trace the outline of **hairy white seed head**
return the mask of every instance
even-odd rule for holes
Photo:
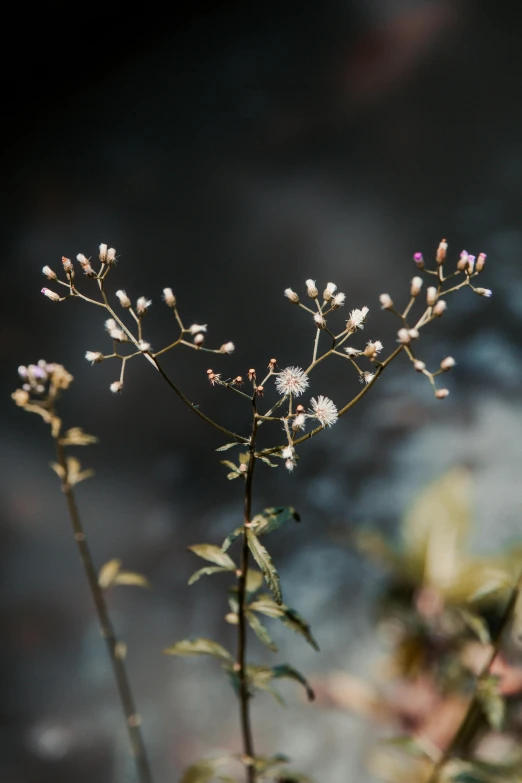
[[[419,332],[416,328],[412,328],[408,330],[408,333],[411,339],[414,340],[418,339],[419,337]]]
[[[289,445],[282,450],[281,454],[283,459],[293,459],[295,451],[293,447]]]
[[[367,345],[363,352],[365,356],[371,359],[375,359],[378,354],[382,351],[383,345],[381,341],[376,341],[374,342],[368,341]]]
[[[163,297],[165,302],[169,307],[174,308],[176,304],[176,299],[173,293],[172,288],[163,288]]]
[[[144,296],[138,298],[136,306],[136,310],[139,316],[144,316],[147,312],[149,307],[151,306],[152,302],[151,300],[147,300]]]
[[[207,325],[196,324],[192,324],[189,328],[188,330],[192,336],[202,332],[206,332],[207,330]]]
[[[449,390],[445,388],[440,388],[442,389],[437,389],[435,392],[435,397],[438,399],[442,399],[446,398],[449,394]]]
[[[284,295],[292,302],[297,304],[300,300],[298,294],[291,288],[286,288],[284,291]]]
[[[317,312],[314,316],[314,320],[319,329],[324,329],[326,326],[326,321],[322,315],[321,313]]]
[[[433,313],[436,317],[440,317],[445,312],[447,308],[447,304],[445,300],[438,300],[433,309]]]
[[[292,459],[287,459],[285,462],[285,466],[288,471],[291,472],[292,472],[295,466],[295,461]]]
[[[307,279],[305,282],[307,287],[307,293],[309,297],[314,298],[314,299],[318,297],[318,289],[317,289],[315,281],[311,279]]]
[[[235,346],[233,342],[229,341],[224,344],[220,347],[220,352],[222,353],[231,354],[235,351]]]
[[[415,297],[419,294],[423,284],[422,278],[416,275],[411,282],[411,290],[410,288],[411,296]]]
[[[331,427],[338,419],[338,411],[336,406],[327,396],[319,395],[317,399],[312,398],[310,402],[311,406],[311,410],[309,412],[309,416],[318,420],[323,427]]]
[[[45,287],[41,289],[41,293],[43,294],[52,301],[56,302],[61,300],[60,299],[60,295],[55,292]]]
[[[89,263],[89,261],[83,253],[78,253],[76,257],[77,260],[82,266],[88,263]]]
[[[309,384],[309,379],[305,372],[299,367],[292,366],[283,369],[276,377],[276,387],[278,392],[283,395],[287,395],[291,394],[295,397],[300,396],[307,388]]]
[[[362,351],[358,349],[351,347],[345,347],[344,349],[348,356],[357,356],[361,355]]]
[[[92,364],[101,362],[104,358],[102,353],[100,352],[86,351],[85,355],[85,359],[88,361]]]
[[[437,288],[433,286],[427,287],[426,296],[426,301],[428,306],[432,306],[436,303],[438,294],[437,292]]]
[[[381,304],[381,308],[384,309],[391,309],[393,306],[393,302],[391,298],[388,293],[384,293],[380,295],[379,299]]]
[[[57,276],[55,272],[47,265],[42,268],[42,272],[48,279],[52,280],[56,280]]]
[[[330,301],[332,298],[334,294],[337,289],[337,285],[331,282],[327,283],[326,287],[323,293],[323,299],[326,301]]]
[[[488,298],[492,296],[492,290],[485,288],[478,287],[474,289],[476,293],[480,295]]]
[[[131,301],[130,299],[124,290],[118,290],[115,294],[118,299],[119,299],[121,306],[127,309],[131,307]]]
[[[405,328],[401,328],[398,332],[397,334],[399,343],[406,345],[410,343],[412,338],[411,337],[409,333],[409,330]]]
[[[123,387],[123,383],[120,381],[116,381],[110,384],[110,391],[113,393],[120,393]]]
[[[414,369],[418,372],[422,372],[425,370],[426,366],[424,362],[420,360],[414,360],[413,365]]]
[[[109,334],[112,339],[118,342],[127,342],[128,340],[127,336],[123,330],[118,328],[109,330]]]
[[[105,327],[108,332],[112,330],[117,328],[117,323],[114,318],[110,318],[105,321]]]
[[[116,252],[115,248],[108,248],[106,256],[106,263],[110,265],[114,263],[116,259]]]
[[[99,246],[99,258],[103,265],[104,263],[105,265],[107,258],[107,252],[108,248],[107,244],[103,243],[102,242]]]
[[[346,297],[346,293],[339,292],[333,296],[331,302],[331,306],[335,309],[336,309],[344,305]]]
[[[359,379],[361,383],[369,384],[375,377],[375,374],[368,371],[364,371],[361,375]]]
[[[363,329],[365,320],[369,311],[369,307],[364,307],[361,309],[355,309],[350,312],[350,316],[347,322],[347,330],[352,332],[358,329]]]
[[[299,413],[294,419],[292,423],[292,429],[295,431],[304,429],[306,420],[305,415],[301,413]]]
[[[146,352],[150,351],[151,347],[151,343],[144,341],[146,340],[141,340],[138,342],[138,346],[141,352]]]
[[[447,371],[454,367],[456,363],[454,358],[450,356],[447,357],[441,361],[440,365],[440,369],[443,371]]]

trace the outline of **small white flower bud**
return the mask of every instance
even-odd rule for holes
[[[17,371],[21,379],[25,379],[27,377],[28,371],[26,366],[19,366]]]
[[[74,270],[72,262],[69,258],[65,257],[62,257],[62,263],[64,271],[69,274],[73,272]]]
[[[460,255],[459,259],[457,263],[457,269],[460,271],[464,271],[467,269],[468,265],[468,259],[469,253],[465,250],[463,250]]]
[[[109,265],[114,263],[116,259],[116,252],[115,248],[109,248],[107,251],[106,257],[106,261]]]
[[[205,338],[204,334],[200,332],[201,333],[196,334],[194,337],[193,341],[195,345],[199,346],[203,344],[205,340]]]
[[[306,282],[308,296],[312,298],[317,298],[318,296],[318,290],[316,286],[315,281],[311,279],[308,279],[304,282]]]
[[[207,330],[207,325],[193,324],[189,327],[188,331],[189,331],[191,335],[195,335],[202,332],[206,332]]]
[[[419,331],[415,328],[411,328],[413,329],[409,329],[408,332],[409,335],[412,340],[415,340],[419,338]]]
[[[492,296],[492,291],[489,289],[478,287],[474,289],[476,293],[480,295],[488,298]]]
[[[476,262],[475,267],[476,272],[481,272],[484,268],[487,256],[486,255],[486,254],[481,252],[477,258]]]
[[[86,351],[85,355],[85,359],[93,364],[101,362],[104,358],[102,353],[100,352]]]
[[[426,366],[424,362],[420,360],[414,360],[413,365],[414,369],[418,372],[422,372],[424,371]]]
[[[229,341],[221,346],[220,351],[222,353],[232,354],[235,349],[235,346],[233,342]]]
[[[148,309],[152,303],[152,301],[145,298],[147,297],[141,297],[137,299],[136,310],[139,316],[143,316],[146,314]]]
[[[398,342],[405,345],[409,344],[411,341],[411,337],[407,328],[402,328],[397,332],[398,338]]]
[[[60,301],[60,296],[55,292],[45,287],[41,289],[41,293],[43,293],[46,297],[55,302]]]
[[[107,251],[108,249],[107,244],[103,243],[99,245],[99,258],[102,263],[105,264],[107,259]]]
[[[47,265],[43,267],[42,272],[48,279],[52,280],[56,280],[57,276],[55,272]]]
[[[438,264],[443,264],[446,257],[448,244],[444,238],[439,244],[436,256],[436,260]]]
[[[77,260],[82,266],[88,263],[89,263],[89,261],[83,253],[78,253],[76,257]]]
[[[118,290],[115,294],[118,299],[119,299],[121,306],[127,309],[131,307],[131,301],[130,299],[124,290]]]
[[[319,312],[314,315],[314,320],[319,329],[324,329],[326,325],[326,321],[320,313]]]
[[[475,261],[475,256],[473,255],[468,255],[467,263],[466,274],[471,275],[474,273]]]
[[[388,293],[382,293],[379,298],[381,305],[382,309],[391,309],[393,306],[393,302],[391,298]]]
[[[334,294],[337,289],[337,285],[333,283],[329,282],[326,287],[323,293],[323,299],[326,301],[330,301],[332,298]]]
[[[445,300],[439,300],[435,305],[433,309],[433,313],[436,317],[440,317],[444,313],[447,308],[447,304]]]
[[[432,306],[436,303],[438,294],[437,293],[437,288],[432,286],[427,288],[426,295],[427,306]]]
[[[438,399],[442,399],[446,398],[449,394],[450,393],[448,389],[444,388],[440,389],[435,390],[435,397]]]
[[[419,294],[423,284],[423,281],[421,277],[416,276],[412,279],[410,293],[411,291],[411,296],[416,296]]]
[[[340,292],[336,294],[335,294],[332,299],[332,307],[335,309],[340,308],[338,307],[343,306],[346,298],[345,294],[341,292]]]
[[[117,328],[117,324],[115,320],[116,319],[110,318],[105,321],[105,327],[108,332],[109,332]]]
[[[440,369],[443,371],[447,371],[454,367],[456,363],[453,357],[449,356],[442,360],[440,364]]]
[[[287,288],[284,290],[284,294],[291,302],[295,303],[299,303],[300,300],[298,294],[294,292],[292,288]]]
[[[113,393],[120,393],[123,387],[123,383],[120,381],[116,381],[110,384],[110,391]]]
[[[164,300],[168,307],[174,308],[176,304],[176,299],[171,288],[164,288],[163,290]]]
[[[138,346],[141,352],[146,352],[150,351],[151,347],[150,343],[143,340],[138,341]]]

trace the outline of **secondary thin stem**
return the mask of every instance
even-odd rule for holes
[[[67,462],[64,447],[56,437],[56,446],[57,460],[63,471],[62,490],[66,499],[69,515],[80,557],[87,579],[99,622],[100,632],[106,643],[113,669],[132,751],[140,783],[152,783],[152,776],[146,750],[140,728],[141,719],[136,709],[124,661],[125,649],[116,636],[110,618],[103,591],[98,582],[97,574],[81,521],[72,488],[69,482]]]
[[[256,783],[256,773],[254,763],[255,755],[250,714],[250,697],[246,665],[247,629],[246,615],[247,607],[247,595],[246,586],[249,561],[249,551],[247,535],[247,528],[251,520],[252,490],[253,476],[256,462],[255,451],[255,440],[257,432],[258,422],[256,415],[256,399],[255,394],[252,400],[254,418],[253,416],[252,432],[249,449],[250,453],[245,485],[243,538],[240,569],[238,580],[238,641],[236,666],[239,682],[240,720],[247,777],[247,783]]]

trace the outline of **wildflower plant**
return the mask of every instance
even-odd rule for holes
[[[289,664],[266,666],[250,664],[247,659],[248,626],[271,651],[276,648],[260,616],[278,619],[302,636],[315,650],[319,647],[306,620],[284,603],[280,578],[264,541],[287,521],[299,519],[295,509],[281,506],[253,512],[254,473],[259,462],[274,468],[282,462],[288,471],[295,470],[302,445],[309,439],[330,428],[368,393],[388,365],[404,353],[415,371],[427,378],[437,399],[444,399],[450,392],[438,386],[438,378],[456,364],[452,357],[443,358],[439,367],[431,372],[417,354],[422,331],[445,315],[449,295],[466,288],[486,298],[492,294],[490,290],[473,285],[484,269],[486,256],[482,253],[476,258],[463,251],[450,270],[445,239],[438,245],[433,268],[426,268],[422,253],[413,255],[418,272],[409,285],[409,294],[403,307],[396,307],[389,293],[380,294],[380,306],[398,320],[398,327],[391,335],[392,346],[385,355],[383,341],[373,338],[365,341],[360,334],[369,325],[369,306],[353,307],[344,318],[341,314],[348,298],[331,281],[321,290],[314,279],[306,280],[303,296],[289,287],[283,292],[289,303],[301,311],[309,321],[311,333],[311,356],[307,368],[291,365],[280,368],[276,358],[271,358],[262,373],[251,367],[243,374],[227,374],[217,358],[234,352],[234,344],[228,340],[215,349],[207,346],[208,325],[184,322],[172,288],[163,288],[164,305],[171,310],[177,334],[169,337],[164,347],[153,349],[147,337],[147,323],[152,301],[141,295],[134,301],[123,288],[111,294],[107,287],[118,257],[115,250],[101,243],[96,262],[79,253],[75,259],[94,290],[87,296],[76,282],[76,267],[70,259],[62,258],[63,280],[48,265],[43,268],[44,276],[60,287],[63,295],[44,287],[41,292],[51,301],[82,300],[101,309],[105,316],[105,329],[113,345],[109,351],[87,349],[85,357],[92,365],[111,360],[120,368],[109,388],[115,394],[125,389],[125,370],[128,362],[142,356],[160,375],[188,408],[229,440],[216,451],[239,450],[238,458],[222,460],[229,480],[241,479],[244,483],[244,512],[242,522],[233,529],[223,543],[196,544],[189,549],[208,563],[193,574],[190,584],[207,575],[228,572],[236,579],[229,592],[229,611],[225,619],[237,628],[237,649],[233,652],[206,638],[179,641],[164,651],[171,655],[211,655],[220,663],[237,693],[243,747],[240,753],[228,759],[243,764],[248,783],[264,780],[304,780],[286,769],[283,756],[261,757],[256,753],[251,722],[251,699],[257,690],[273,691],[274,680],[287,677],[300,683],[311,700],[315,695],[304,677]],[[164,354],[175,349],[203,351],[213,354],[213,369],[206,370],[209,384],[232,394],[245,408],[245,433],[237,433],[209,417],[187,398],[160,363]],[[335,402],[320,392],[306,401],[313,376],[327,358],[356,373],[363,387],[354,397]],[[193,767],[187,780],[197,783],[222,774],[223,759],[201,762]],[[271,445],[259,447],[259,431],[271,433]],[[423,296],[423,273],[431,283]],[[264,584],[269,592],[261,592]]]

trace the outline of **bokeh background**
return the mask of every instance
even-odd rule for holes
[[[108,348],[101,315],[80,301],[55,305],[40,295],[43,264],[59,269],[61,256],[94,255],[100,241],[116,247],[120,257],[113,285],[154,300],[148,322],[153,347],[173,328],[159,295],[163,286],[173,286],[186,321],[208,323],[210,342],[235,341],[237,352],[216,360],[214,369],[235,376],[276,356],[281,366],[306,363],[313,337],[306,319],[281,294],[287,285],[301,291],[306,278],[337,282],[350,307],[371,307],[365,337],[393,344],[396,325],[377,305],[381,291],[405,300],[416,250],[432,256],[443,235],[455,260],[462,249],[489,254],[484,283],[495,291],[489,301],[464,292],[423,342],[422,359],[434,363],[451,353],[459,364],[448,379],[451,397],[436,402],[428,386],[402,359],[386,372],[359,409],[304,449],[296,472],[260,470],[255,506],[294,504],[303,518],[272,541],[287,601],[310,619],[322,651],[319,656],[286,630],[274,630],[280,661],[290,660],[314,680],[333,670],[367,676],[375,653],[374,604],[383,584],[380,574],[353,546],[353,532],[368,524],[393,536],[410,502],[422,488],[456,464],[472,469],[474,521],[470,547],[484,554],[510,544],[520,535],[521,402],[522,230],[520,214],[522,166],[522,11],[519,4],[456,0],[309,0],[303,3],[217,4],[164,11],[151,5],[133,13],[121,4],[92,2],[78,11],[57,3],[37,12],[13,11],[13,41],[1,52],[4,99],[2,218],[2,518],[1,665],[4,676],[1,715],[0,776],[5,783],[121,783],[133,780],[108,661],[100,639],[55,476],[48,468],[53,449],[44,424],[16,409],[8,397],[18,383],[16,367],[42,358],[63,363],[77,379],[62,405],[67,422],[99,435],[102,442],[78,455],[97,475],[77,492],[97,563],[119,556],[126,567],[147,574],[154,589],[116,588],[109,599],[118,630],[129,646],[128,662],[158,782],[174,781],[197,756],[239,748],[236,701],[213,661],[169,659],[160,650],[181,637],[202,635],[231,643],[234,629],[224,623],[226,579],[185,584],[197,564],[185,546],[203,540],[219,543],[241,516],[241,486],[227,482],[213,450],[223,442],[185,409],[146,363],[132,362],[121,398],[108,392],[116,370],[109,362],[90,368],[83,353]],[[288,684],[286,710],[263,697],[254,706],[255,731],[260,752],[282,751],[321,783],[372,780],[364,765],[373,740],[367,724],[327,703],[306,706]],[[206,381],[207,358],[189,352],[173,355],[166,363],[175,379],[202,408],[232,427],[241,427],[249,412]],[[312,388],[339,400],[358,387],[353,374],[335,364]],[[270,657],[253,642],[253,656]]]

